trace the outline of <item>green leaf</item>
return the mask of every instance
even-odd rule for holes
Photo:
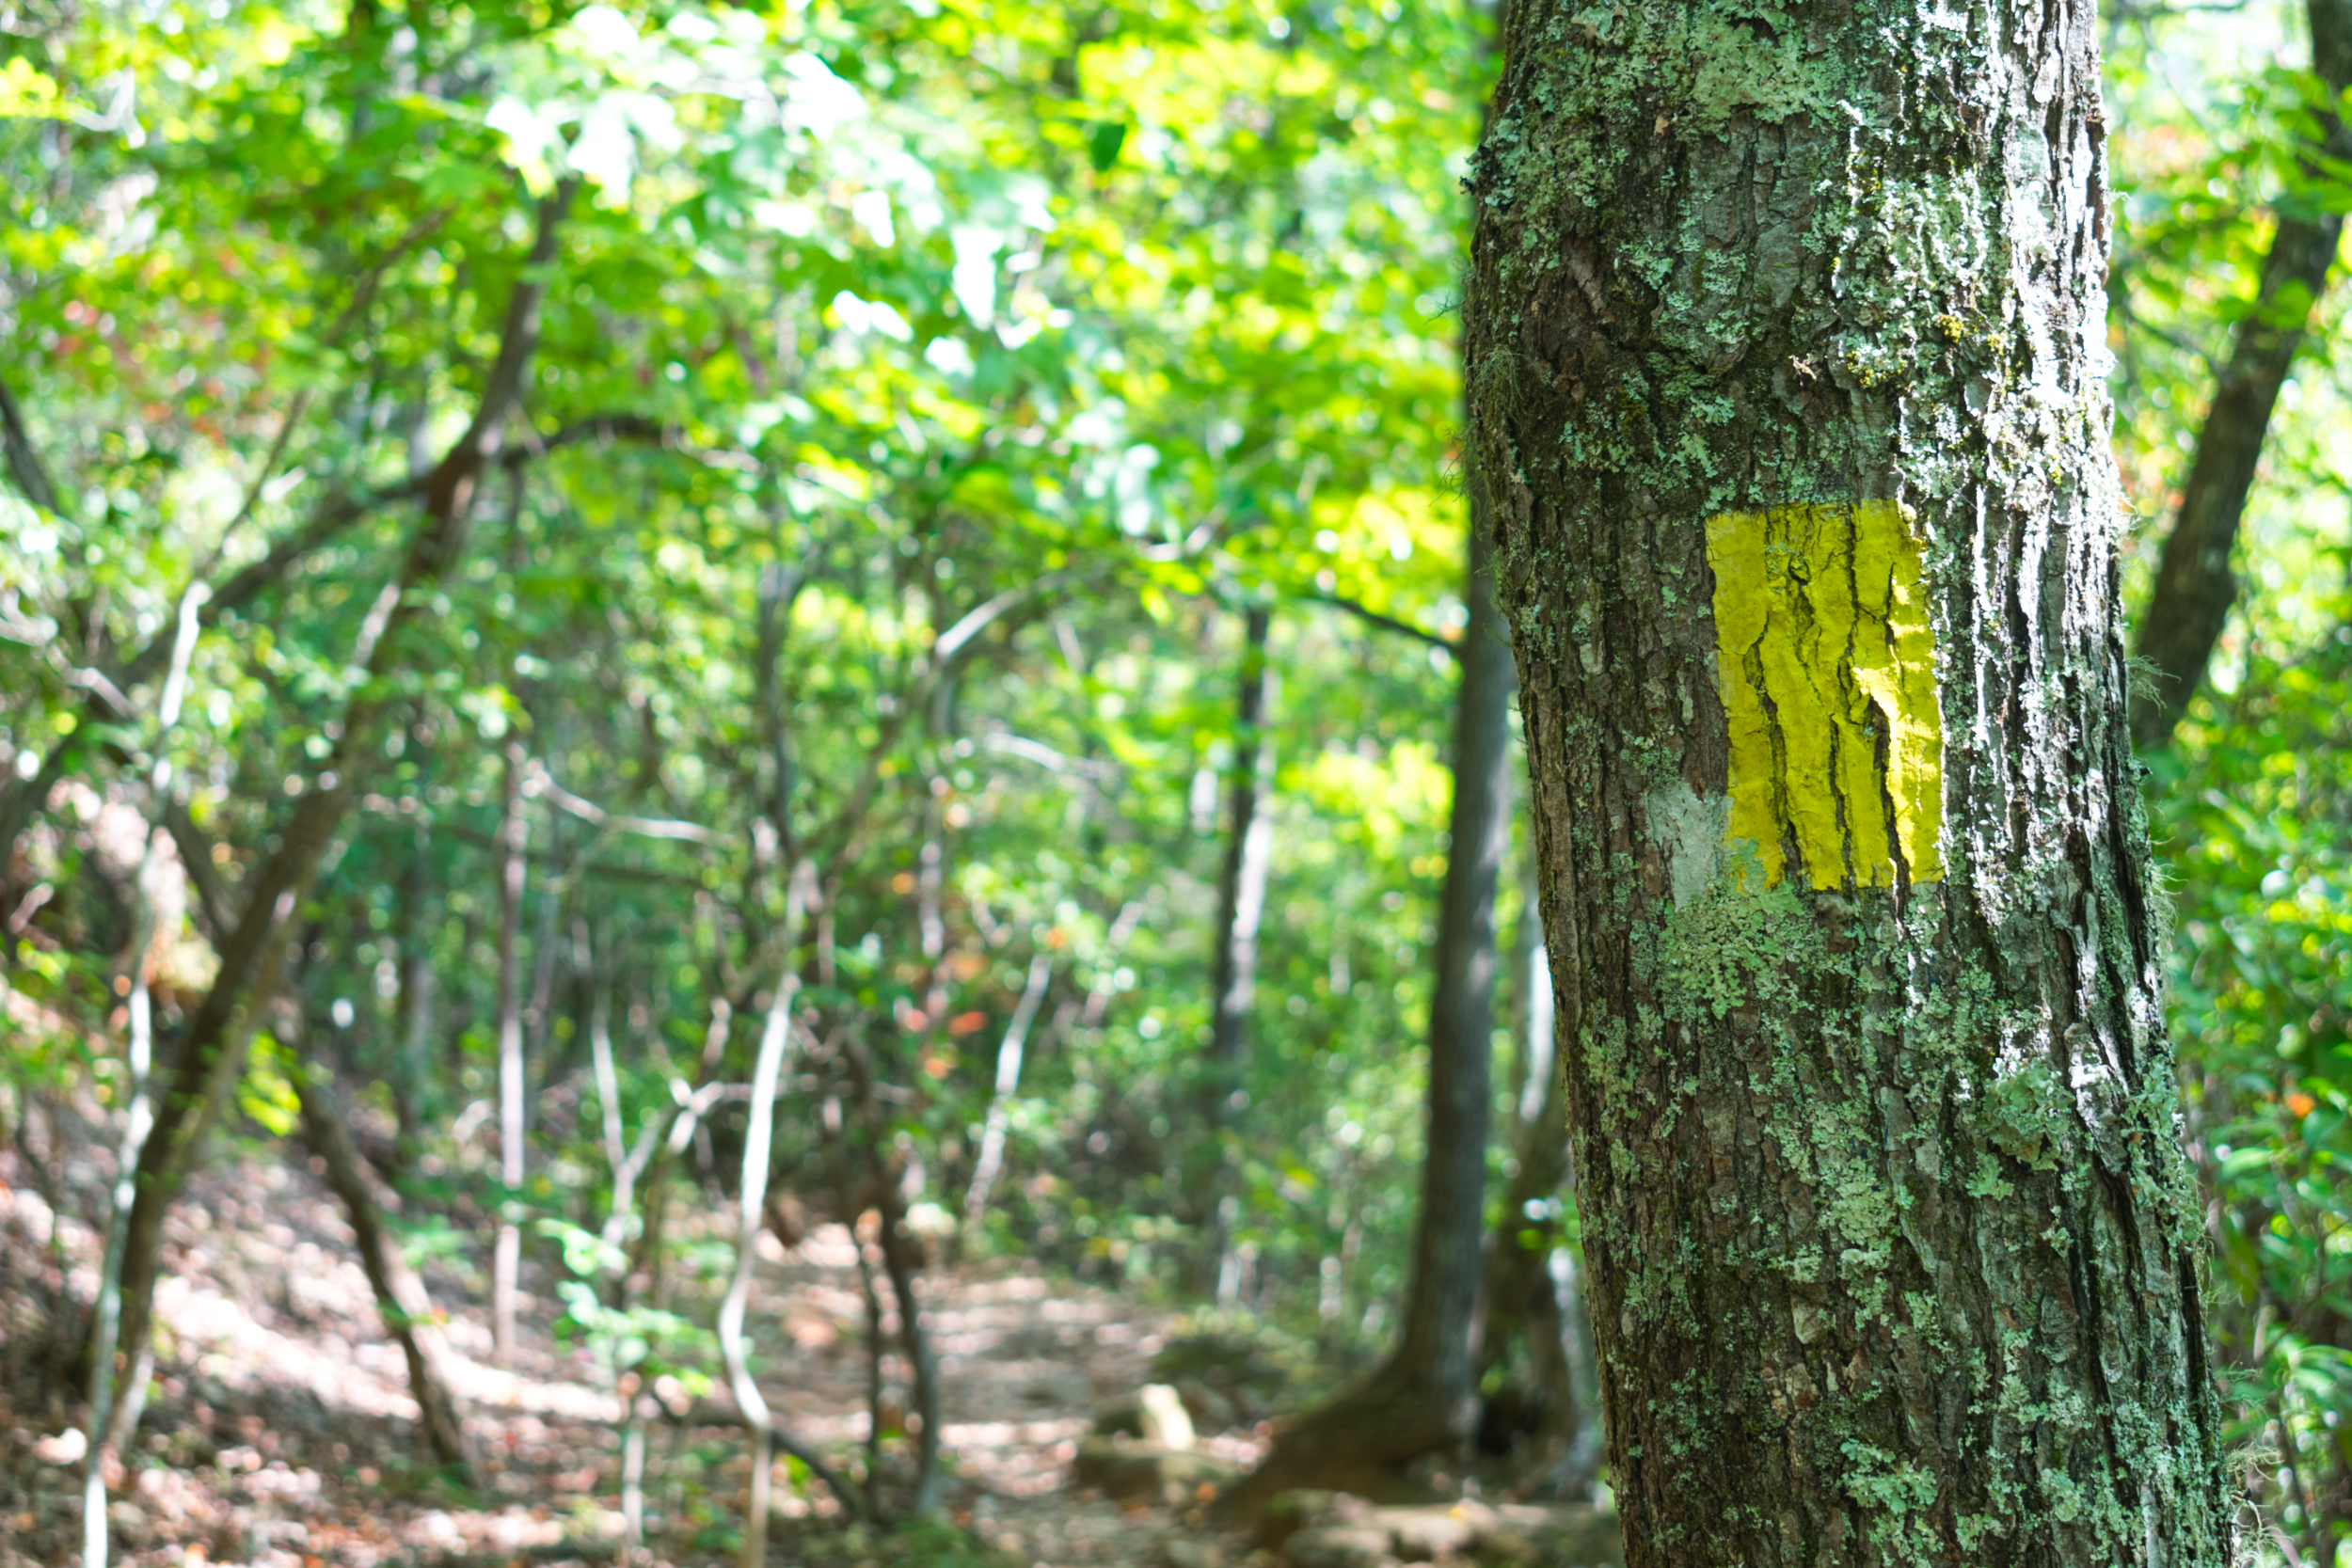
[[[1124,121],[1099,122],[1091,132],[1089,142],[1089,156],[1091,166],[1097,174],[1107,172],[1117,162],[1128,134],[1128,126]]]

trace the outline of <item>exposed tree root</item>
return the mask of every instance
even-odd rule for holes
[[[1228,1528],[1248,1525],[1281,1492],[1301,1488],[1343,1491],[1382,1503],[1424,1502],[1436,1494],[1406,1473],[1412,1462],[1436,1454],[1457,1457],[1465,1443],[1464,1412],[1449,1395],[1392,1362],[1365,1384],[1284,1424],[1277,1433],[1271,1451],[1258,1466],[1216,1500],[1212,1516]]]

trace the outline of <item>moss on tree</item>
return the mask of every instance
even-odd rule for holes
[[[1519,645],[1544,872],[1611,1438],[1632,1563],[2221,1562],[2232,1546],[2197,1281],[2201,1253],[2158,1002],[2160,930],[2127,736],[2102,329],[2106,215],[2090,11],[1911,4],[1809,6],[1529,1],[1512,12],[1508,71],[1472,183],[1479,222],[1467,311],[1475,443],[1495,487],[1504,594]],[[1724,607],[1760,605],[1769,556],[1708,559],[1708,519],[1778,515],[1900,517],[1918,544],[1939,733],[1940,833],[1920,856],[1924,800],[1902,799],[1903,750],[1923,733],[1892,700],[1830,711],[1840,687],[1719,657]],[[1769,754],[1784,793],[1806,768],[1836,785],[1819,800],[1740,806],[1740,768]],[[1867,551],[1820,547],[1808,530],[1803,569],[1853,574],[1851,594],[1813,594],[1807,615],[1867,603]],[[1871,657],[1844,626],[1808,659],[1867,689]],[[1827,761],[1790,770],[1808,736]]]

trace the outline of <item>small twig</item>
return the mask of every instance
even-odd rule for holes
[[[1375,627],[1413,639],[1434,646],[1453,651],[1458,646],[1458,640],[1378,612],[1359,601],[1337,594],[1319,592],[1299,592],[1296,597],[1340,609]]]

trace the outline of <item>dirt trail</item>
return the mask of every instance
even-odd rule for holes
[[[173,1217],[153,1397],[112,1509],[122,1563],[309,1568],[609,1560],[618,1529],[618,1401],[587,1351],[556,1344],[551,1277],[533,1277],[524,1348],[510,1366],[492,1365],[486,1307],[468,1288],[479,1281],[444,1259],[425,1268],[458,1360],[457,1386],[490,1472],[485,1494],[455,1497],[423,1469],[400,1354],[385,1338],[340,1210],[310,1170],[260,1160],[199,1180]],[[1137,1388],[1174,1324],[1168,1314],[1011,1260],[934,1271],[922,1285],[924,1317],[942,1358],[949,1513],[980,1545],[1015,1568],[1151,1568],[1200,1561],[1203,1546],[1234,1562],[1247,1552],[1155,1506],[1109,1502],[1074,1487],[1071,1463],[1100,1405]],[[78,1466],[56,1462],[79,1441],[59,1436],[79,1410],[33,1395],[35,1362],[58,1351],[40,1339],[43,1304],[64,1284],[78,1323],[94,1290],[98,1238],[72,1216],[103,1175],[87,1166],[64,1171],[69,1215],[55,1225],[33,1171],[10,1152],[0,1164],[0,1568],[53,1568],[78,1552]],[[819,1227],[790,1253],[767,1237],[755,1305],[762,1386],[796,1436],[835,1454],[863,1444],[866,1427],[866,1307],[848,1230]],[[738,1430],[662,1421],[650,1440],[649,1544],[675,1568],[720,1562],[749,1476]],[[813,1488],[783,1498],[772,1563],[880,1563],[905,1549],[839,1531]],[[1252,1433],[1206,1436],[1209,1452],[1246,1465],[1259,1448]]]

